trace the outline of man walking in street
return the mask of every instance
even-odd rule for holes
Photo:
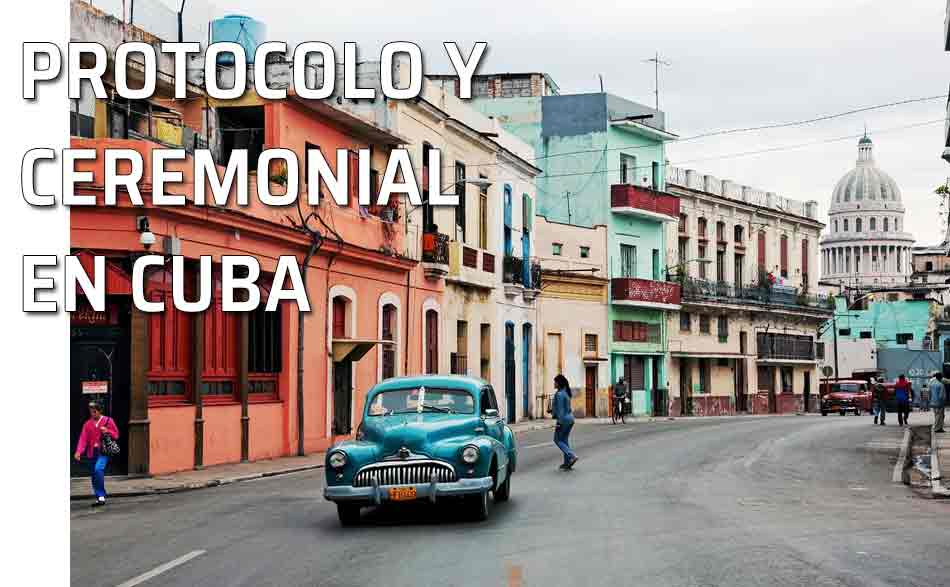
[[[946,401],[942,374],[939,372],[935,372],[929,386],[930,394],[930,406],[934,414],[933,433],[944,433],[944,418],[945,414],[944,410]]]
[[[899,426],[907,425],[910,411],[910,403],[912,396],[912,386],[910,381],[906,378],[904,374],[900,374],[895,385],[895,396],[898,421]]]
[[[875,414],[874,421],[875,424],[885,425],[886,413],[885,390],[885,386],[875,378],[871,378],[870,383],[871,383],[873,408]]]

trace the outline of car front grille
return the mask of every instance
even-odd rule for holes
[[[450,465],[436,461],[426,460],[421,461],[390,463],[378,463],[366,466],[359,470],[354,478],[353,487],[367,487],[373,485],[373,478],[377,479],[378,485],[396,485],[429,483],[435,474],[437,482],[453,482],[457,479],[454,470]]]

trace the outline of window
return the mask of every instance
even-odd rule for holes
[[[429,202],[429,194],[428,190],[429,178],[429,161],[430,157],[429,152],[432,148],[430,144],[424,142],[422,146],[422,195],[422,223],[423,231],[428,232],[436,232],[434,217],[434,208]]]
[[[466,321],[457,321],[456,344],[456,352],[450,357],[451,367],[450,373],[457,375],[467,375],[467,343],[468,333]]]
[[[834,229],[834,233],[835,231],[837,233],[839,229],[838,221],[836,219],[833,224]]]
[[[927,272],[933,271],[934,265],[932,261],[929,261],[925,263],[925,271],[929,271]]]
[[[679,311],[680,325],[680,331],[685,332],[691,332],[691,314],[687,312]]]
[[[686,265],[687,257],[687,241],[681,239],[678,244],[678,264],[682,266]],[[685,273],[687,269],[686,267],[682,267],[681,272]]]
[[[347,162],[348,166],[348,178],[354,178],[358,178],[359,174],[358,153],[356,151],[350,150],[348,154]],[[349,191],[347,206],[358,206],[359,185],[359,181],[354,181],[350,179],[348,183]]]
[[[620,277],[633,278],[637,276],[636,269],[636,247],[632,245],[620,244]]]
[[[914,338],[912,333],[898,333],[896,336],[896,340],[897,344],[901,345],[905,345]]]
[[[305,142],[305,160],[304,179],[305,187],[309,188],[309,180],[310,158],[312,151],[319,151],[320,147],[316,145],[309,142]],[[319,186],[314,186],[315,190],[319,190]]]
[[[855,221],[855,231],[859,233],[862,232],[862,219],[858,217]]]
[[[580,246],[580,258],[589,258],[590,254],[590,247],[588,246]]]
[[[741,287],[744,282],[744,270],[743,272],[744,264],[744,255],[734,255],[734,282],[737,287]]]
[[[221,137],[221,161],[225,162],[229,160],[234,150],[246,149],[249,169],[256,170],[258,160],[264,148],[264,105],[254,106],[233,106],[217,108],[218,121],[217,127]]]
[[[720,220],[717,224],[716,228],[717,242],[726,242],[725,229],[725,223]]]
[[[801,245],[802,284],[802,289],[805,290],[809,287],[809,278],[808,280],[809,272],[809,243],[807,239],[803,239]],[[855,263],[857,268],[859,257],[856,255]]]
[[[660,252],[658,249],[652,249],[652,258],[653,280],[661,280],[660,272],[661,274]]]
[[[479,206],[478,210],[479,218],[479,240],[478,247],[484,250],[488,248],[488,239],[487,235],[488,229],[488,185],[479,185]],[[487,177],[481,173],[479,177],[483,184],[487,181]]]
[[[699,393],[710,393],[711,391],[709,386],[710,382],[710,364],[708,359],[703,358],[699,360]]]
[[[737,245],[743,243],[744,229],[742,225],[736,225],[734,228],[734,241]]]
[[[780,269],[782,277],[787,278],[789,274],[788,264],[789,266],[788,252],[788,239],[787,235],[782,235],[780,241]]]
[[[847,218],[843,220],[843,232],[848,232],[849,230],[849,218],[848,220]]]
[[[282,369],[282,306],[278,305],[278,311],[266,312],[264,302],[248,315],[248,393],[252,396],[259,396],[277,399],[278,393],[278,377]]]
[[[482,379],[489,380],[491,376],[490,363],[491,365],[491,325],[483,322],[480,326],[480,375]]]
[[[621,153],[620,156],[620,164],[621,184],[635,185],[636,181],[637,169],[636,158],[637,157]]]
[[[613,326],[613,340],[620,342],[647,342],[656,343],[660,342],[660,326],[656,324],[651,324],[642,322],[614,320],[612,324]]]
[[[895,218],[894,221],[894,230],[896,231],[900,231],[900,220],[897,218]]]
[[[839,329],[839,335],[842,336],[850,336],[851,334],[851,329],[849,328],[841,328],[843,329]]]
[[[699,329],[700,333],[705,334],[710,334],[710,319],[709,315],[705,314],[700,314]]]
[[[381,326],[382,334],[381,338],[385,341],[392,341],[392,343],[382,345],[382,379],[388,379],[396,376],[396,353],[395,334],[397,330],[397,310],[395,305],[391,304],[385,304],[382,309],[382,322]]]
[[[698,248],[698,259],[700,260],[698,264],[699,268],[699,279],[706,279],[706,264],[704,261],[706,257],[706,246],[701,244]]]
[[[782,367],[780,371],[781,385],[781,392],[784,393],[789,394],[793,393],[793,369],[790,367]]]
[[[876,229],[876,219],[872,217],[869,221],[869,227],[871,231],[875,231]]]
[[[148,315],[149,327],[149,344],[147,380],[150,402],[182,402],[190,399],[191,392],[189,379],[191,371],[192,344],[192,315],[179,310],[174,306],[171,288],[172,279],[170,270],[160,270],[149,274],[147,296],[150,301],[164,303],[164,311]],[[194,280],[185,278],[185,294],[187,299],[194,299],[189,287]]]
[[[872,338],[872,334],[871,331],[860,331],[859,334],[859,338],[864,339],[868,339]]]
[[[561,243],[552,243],[552,255],[557,256],[561,256],[562,254],[562,250],[563,244]]]
[[[596,355],[598,351],[598,338],[596,334],[584,334],[584,347],[585,353]]]
[[[466,168],[463,162],[456,161],[455,166],[455,193],[458,198],[458,203],[455,207],[455,218],[456,230],[457,238],[460,242],[466,242]]]
[[[338,296],[332,300],[332,316],[333,320],[332,327],[332,335],[334,339],[346,339],[346,302],[345,298]]]
[[[207,399],[227,401],[233,401],[237,392],[238,330],[237,313],[223,311],[220,279],[213,280],[214,295],[212,303],[203,315],[203,338],[204,346],[202,356],[203,363],[201,373],[201,393]]]
[[[707,220],[703,217],[699,217],[697,223],[697,235],[701,238],[705,238],[707,230]]]
[[[688,218],[686,214],[681,213],[679,216],[679,222],[678,229],[679,233],[683,233],[684,234],[688,232]]]
[[[717,251],[716,266],[716,279],[721,282],[725,281],[725,251]]]
[[[889,231],[889,218],[885,217],[883,220],[883,231],[885,232]]]
[[[717,331],[719,342],[726,342],[728,339],[728,317],[724,315],[720,315],[717,320]]]
[[[816,354],[816,359],[823,360],[825,357],[825,342],[815,342]]]
[[[438,356],[439,316],[437,311],[433,309],[428,309],[425,314],[425,329],[426,337],[425,342],[426,346],[425,351],[425,370],[426,374],[437,374],[439,369]]]

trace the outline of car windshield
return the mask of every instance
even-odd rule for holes
[[[368,410],[368,416],[384,416],[393,414],[426,411],[465,414],[473,414],[475,407],[474,399],[471,394],[463,390],[432,388],[428,387],[414,387],[383,391],[374,396]]]
[[[856,393],[861,391],[861,384],[857,383],[841,383],[839,384],[832,384],[831,389],[831,393],[837,392]]]

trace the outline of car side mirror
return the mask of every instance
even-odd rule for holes
[[[493,408],[488,408],[483,411],[483,417],[490,418],[498,417],[498,410]]]

